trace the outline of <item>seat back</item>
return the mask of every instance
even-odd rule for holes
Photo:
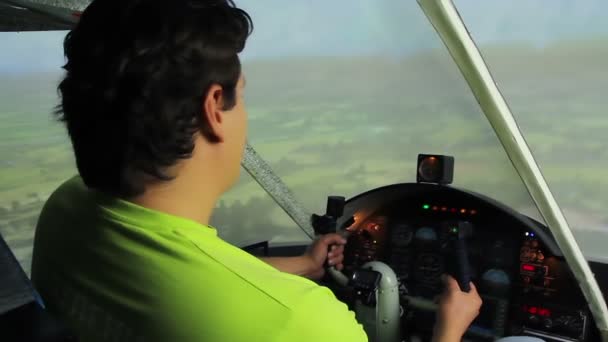
[[[43,304],[36,293],[30,281],[0,233],[0,341],[10,342],[14,341],[24,342],[28,341],[35,342],[60,342],[77,341],[74,337],[69,334],[66,329],[43,308]]]

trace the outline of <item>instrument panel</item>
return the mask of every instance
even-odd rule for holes
[[[455,229],[453,222],[465,222],[472,227],[467,242],[467,250],[472,278],[484,301],[480,315],[469,331],[470,337],[491,340],[502,336],[523,335],[537,336],[547,341],[587,341],[591,339],[593,324],[586,303],[567,265],[556,249],[555,244],[541,225],[514,212],[505,210],[496,204],[481,197],[450,188],[429,185],[427,193],[423,184],[410,184],[414,191],[403,196],[377,196],[384,199],[380,205],[374,199],[356,198],[351,205],[352,213],[367,212],[366,216],[348,229],[349,235],[345,258],[345,273],[351,272],[372,260],[382,261],[394,270],[399,280],[401,297],[414,297],[434,300],[442,291],[441,275],[452,273],[455,268],[453,255],[449,242],[450,229]],[[402,318],[404,330],[430,334],[434,323],[434,313],[405,308],[407,313]],[[375,202],[377,207],[370,209],[364,205]]]

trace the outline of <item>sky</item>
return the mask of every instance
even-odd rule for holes
[[[410,52],[442,46],[440,41],[414,0],[241,0],[236,3],[253,16],[255,30],[243,55],[244,59],[272,59],[294,56],[404,55]],[[608,0],[454,0],[475,39],[480,43],[526,42],[535,45],[541,45],[564,39],[579,39],[583,37],[608,36],[608,21],[604,19],[608,10]],[[50,71],[58,71],[64,60],[62,54],[62,41],[66,32],[38,32],[34,33],[0,33],[0,72],[7,73]]]

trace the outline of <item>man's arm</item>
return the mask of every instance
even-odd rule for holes
[[[325,272],[324,267],[327,259],[330,266],[334,266],[340,271],[343,267],[342,263],[344,258],[343,253],[346,240],[341,236],[337,234],[329,234],[316,239],[309,248],[303,255],[294,257],[261,257],[260,259],[281,271],[305,277],[314,280],[322,278]]]
[[[292,257],[260,257],[260,259],[272,266],[283,272],[289,273],[309,278],[311,278],[314,268],[312,261],[304,255],[300,256]]]

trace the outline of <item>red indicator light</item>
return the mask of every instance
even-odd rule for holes
[[[526,264],[522,265],[522,270],[530,272],[534,272],[536,269],[536,267],[532,265],[531,265]]]
[[[432,210],[433,209],[435,211],[437,211],[439,208],[437,206],[433,206]]]
[[[447,212],[447,207],[442,207],[441,210],[445,212],[446,210]]]
[[[472,215],[476,215],[477,213],[477,211],[475,210],[471,210],[470,213]]]
[[[451,210],[450,210],[452,213],[456,213],[457,211],[457,209],[455,208],[451,208]]]
[[[536,315],[543,317],[551,317],[552,314],[551,310],[545,308],[532,306],[524,305],[522,307],[522,311],[528,313]]]
[[[462,214],[466,214],[467,210],[465,209],[461,209],[460,211]]]

